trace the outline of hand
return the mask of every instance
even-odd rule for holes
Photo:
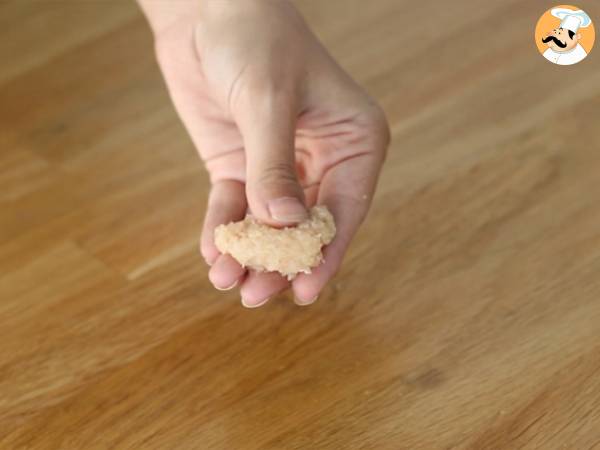
[[[382,110],[335,62],[311,32],[297,11],[285,0],[205,1],[193,9],[178,15],[162,27],[155,26],[157,57],[174,104],[205,164],[212,184],[201,240],[201,253],[211,267],[208,277],[217,289],[227,289],[240,284],[243,304],[250,307],[261,305],[272,295],[288,287],[290,283],[277,273],[246,272],[231,256],[220,254],[214,245],[213,232],[217,225],[243,219],[248,209],[260,220],[274,226],[292,225],[307,217],[306,206],[325,203],[333,214],[337,225],[337,236],[324,251],[324,262],[310,274],[299,274],[291,283],[298,304],[311,304],[338,269],[348,246],[369,208],[389,140],[388,127]]]

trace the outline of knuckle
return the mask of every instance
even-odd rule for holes
[[[264,168],[260,174],[257,181],[261,184],[266,186],[296,183],[296,177],[293,169],[288,163],[275,163]]]
[[[299,185],[294,171],[286,164],[275,164],[267,167],[254,177],[249,177],[247,187],[248,192],[262,198],[266,198],[293,195],[302,196],[302,191]]]
[[[294,92],[294,84],[291,80],[284,81],[270,73],[261,73],[261,71],[251,70],[247,70],[243,77],[239,78],[236,88],[237,98],[241,101],[246,102],[255,109],[269,111],[275,107],[280,108],[292,104],[291,100],[295,97]]]
[[[168,61],[172,58],[174,50],[173,46],[170,40],[165,38],[166,37],[162,36],[156,38],[154,42],[154,52],[157,59],[159,63],[163,63]]]
[[[179,53],[177,49],[173,47],[172,43],[166,40],[161,39],[157,39],[154,44],[155,59],[164,76],[167,77],[167,83],[173,76],[179,76],[181,63]]]

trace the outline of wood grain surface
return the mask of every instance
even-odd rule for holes
[[[0,17],[0,449],[60,449],[600,449],[600,53],[598,48],[580,65],[559,68],[538,55],[533,38],[536,20],[552,4],[539,0],[372,1],[354,0],[298,0],[298,7],[340,63],[383,104],[391,122],[393,142],[371,213],[353,244],[342,269],[314,306],[301,309],[285,293],[258,310],[243,309],[237,293],[212,290],[197,245],[207,191],[207,176],[170,103],[154,59],[150,30],[133,2],[124,0],[1,0]],[[594,0],[581,0],[577,4],[600,22],[600,5]]]

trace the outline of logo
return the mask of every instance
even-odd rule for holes
[[[560,5],[545,12],[538,21],[535,32],[535,39],[539,52],[549,61],[558,65],[571,65],[576,64],[586,58],[593,48],[595,37],[595,29],[591,19],[586,12],[574,6],[568,5]]]

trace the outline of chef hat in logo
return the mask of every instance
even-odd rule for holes
[[[564,29],[569,30],[576,33],[580,27],[584,28],[588,27],[591,23],[591,19],[584,11],[580,10],[576,10],[576,11],[565,8],[555,8],[551,10],[551,14],[555,17],[561,19],[560,27]]]

